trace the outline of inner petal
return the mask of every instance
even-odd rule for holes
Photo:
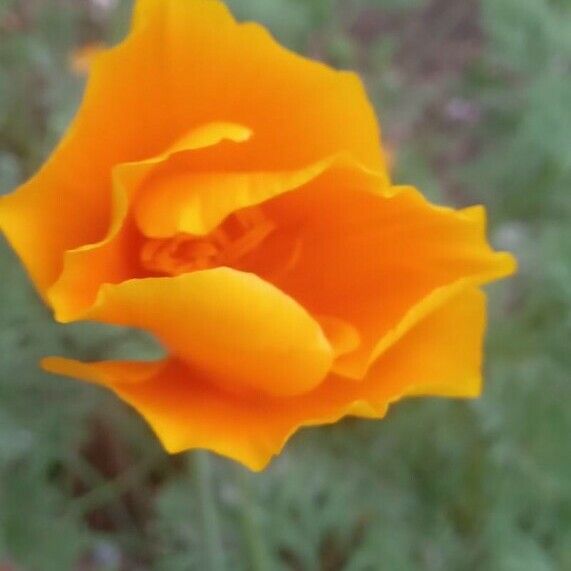
[[[178,154],[173,156],[156,168],[139,191],[134,211],[136,223],[142,233],[149,238],[167,238],[182,233],[202,236],[210,233],[233,213],[262,204],[269,200],[299,188],[322,174],[338,162],[348,162],[347,158],[336,156],[329,157],[297,170],[286,171],[222,172],[198,172],[189,167],[186,156]]]
[[[320,384],[330,370],[333,357],[333,350],[317,321],[295,300],[274,286],[252,274],[229,268],[202,270],[174,277],[162,277],[131,280],[115,285],[108,284],[102,287],[96,304],[85,318],[146,330],[156,336],[170,353],[188,364],[215,385],[229,392],[290,396],[308,392]]]
[[[335,350],[334,371],[348,378],[362,379],[373,362],[422,317],[435,309],[445,296],[469,284],[480,284],[513,272],[513,261],[509,255],[492,251],[486,241],[484,220],[480,208],[459,211],[433,206],[426,202],[418,192],[410,188],[395,188],[393,195],[376,192],[376,187],[359,174],[332,169],[297,191],[278,197],[264,204],[265,211],[279,228],[261,247],[248,270],[256,273],[299,301],[313,316],[328,316],[320,324]],[[285,259],[280,253],[295,243],[299,244],[294,267],[282,274],[274,273],[276,260]]]

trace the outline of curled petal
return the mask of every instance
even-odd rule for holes
[[[56,150],[38,173],[15,192],[0,199],[0,227],[26,267],[40,294],[44,296],[61,272],[64,251],[101,240],[107,231],[112,209],[111,171],[118,163],[143,159],[161,152],[182,134],[169,109],[164,103],[164,80],[155,38],[149,31],[141,31],[132,35],[118,47],[102,52],[92,64],[90,77],[82,105],[70,128]]]
[[[227,268],[199,271],[174,277],[133,280],[116,285],[102,286],[96,305],[87,313],[86,318],[122,325],[136,327],[155,334],[173,354],[202,372],[213,383],[235,393],[256,392],[285,396],[306,392],[319,385],[331,367],[332,349],[317,322],[294,300],[257,276]]]
[[[392,193],[378,191],[383,188],[374,177],[339,164],[313,180],[303,188],[268,202],[263,209],[279,230],[261,246],[256,259],[252,259],[250,268],[298,300],[314,315],[326,315],[336,317],[354,326],[359,332],[361,341],[356,350],[341,355],[335,362],[335,372],[360,381],[374,361],[417,322],[436,307],[439,298],[469,285],[478,285],[513,273],[515,262],[509,254],[494,252],[486,242],[484,209],[475,207],[460,211],[430,205],[414,188],[393,187]],[[301,244],[293,270],[274,278],[274,261],[294,240]]]
[[[168,451],[177,452],[193,448],[206,448],[239,461],[254,470],[262,470],[272,457],[280,452],[288,438],[300,427],[334,422],[347,415],[381,418],[391,403],[410,394],[436,394],[450,396],[474,396],[480,391],[482,333],[485,321],[484,296],[474,288],[461,291],[447,303],[418,323],[378,359],[362,383],[354,383],[334,374],[310,392],[296,396],[276,398],[270,395],[238,395],[228,392],[213,384],[187,363],[175,358],[155,363],[104,362],[91,364],[58,358],[44,359],[44,367],[49,371],[105,385],[140,412],[157,434]]]
[[[139,0],[136,5],[135,30],[160,37],[162,65],[166,78],[165,98],[180,124],[189,125],[209,119],[223,119],[252,126],[256,136],[251,145],[240,150],[238,161],[250,168],[263,166],[278,168],[295,168],[341,152],[348,152],[368,167],[379,170],[384,168],[376,117],[358,77],[352,73],[336,71],[323,64],[306,59],[280,46],[263,27],[255,23],[237,24],[222,1],[215,0]]]
[[[183,168],[176,160],[187,155],[177,155],[172,162],[164,162],[144,184],[138,197],[135,216],[139,228],[146,236],[159,238],[184,233],[200,236],[210,233],[230,214],[244,208],[258,205],[293,190],[301,188],[330,170],[337,173],[344,169],[357,171],[362,179],[374,179],[379,193],[390,188],[387,179],[381,175],[368,170],[346,154],[340,154],[316,162],[299,169],[284,171],[223,172],[198,172]]]

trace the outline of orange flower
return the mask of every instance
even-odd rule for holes
[[[170,452],[203,447],[238,460],[253,469],[262,469],[299,427],[333,422],[347,415],[381,418],[390,403],[409,395],[478,396],[486,302],[479,286],[514,271],[514,260],[507,254],[493,252],[486,243],[482,207],[458,211],[430,205],[414,188],[391,186],[382,155],[375,118],[358,77],[302,58],[280,47],[260,25],[238,24],[217,0],[138,0],[132,32],[124,43],[96,58],[82,108],[59,148],[35,177],[0,202],[0,225],[59,321],[92,320],[144,329],[155,335],[169,352],[160,362],[114,362],[84,363],[62,358],[45,359],[45,369],[109,387],[141,413]]]

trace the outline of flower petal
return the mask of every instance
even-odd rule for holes
[[[204,380],[200,373],[194,371],[181,361],[172,359],[157,363],[137,364],[136,378],[133,373],[133,363],[123,362],[82,363],[68,359],[48,358],[43,361],[44,368],[50,372],[82,379],[106,386],[131,405],[147,420],[168,452],[175,453],[194,448],[205,448],[236,460],[257,471],[265,467],[273,455],[281,449],[289,429],[287,418],[280,416],[284,408],[279,404],[283,399],[266,398],[248,399],[227,393]],[[140,374],[146,368],[147,374]]]
[[[452,396],[475,396],[480,390],[482,335],[485,318],[484,296],[476,288],[463,291],[407,332],[398,344],[388,349],[374,365],[363,383],[355,383],[333,375],[311,392],[286,398],[277,398],[267,395],[238,395],[222,390],[205,379],[203,374],[177,359],[154,363],[127,363],[109,362],[88,364],[54,357],[43,361],[48,371],[83,379],[109,387],[144,416],[170,453],[193,448],[206,448],[239,461],[254,470],[263,470],[273,455],[279,453],[290,436],[301,426],[331,423],[348,414],[381,419],[390,403],[408,394],[425,393]]]
[[[252,126],[256,136],[248,148],[240,149],[242,164],[246,157],[260,165],[288,168],[306,165],[325,157],[345,151],[370,168],[383,169],[384,163],[380,147],[377,120],[359,79],[355,74],[336,71],[323,64],[306,59],[280,46],[263,27],[253,23],[237,24],[223,2],[216,0],[139,0],[136,6],[135,28],[160,34],[162,65],[167,78],[165,93],[169,106],[182,125],[191,125],[206,118],[227,120]]]
[[[388,181],[364,168],[347,155],[332,156],[299,169],[287,171],[245,172],[199,172],[180,165],[179,160],[187,155],[175,155],[173,159],[162,164],[144,184],[137,199],[135,216],[139,228],[146,236],[156,238],[169,237],[181,233],[196,235],[205,235],[212,231],[230,214],[244,208],[260,204],[287,192],[302,187],[328,170],[342,165],[346,168],[362,171],[364,176],[373,176],[378,180],[380,189],[388,188]]]
[[[201,371],[214,383],[236,393],[257,392],[283,396],[307,392],[319,384],[329,371],[332,361],[332,349],[318,324],[297,302],[257,276],[227,268],[218,268],[174,277],[133,280],[116,285],[105,285],[101,288],[97,304],[86,314],[86,318],[121,325],[136,327],[155,334],[171,352]]]
[[[264,211],[278,229],[261,247],[248,269],[270,281],[296,299],[314,315],[327,315],[339,318],[356,327],[362,340],[357,350],[340,356],[335,363],[335,371],[358,380],[362,379],[371,363],[416,322],[436,306],[431,296],[443,296],[438,291],[455,283],[458,290],[468,283],[476,285],[513,273],[515,263],[510,255],[493,252],[486,242],[483,209],[476,207],[460,211],[431,205],[413,188],[395,187],[392,194],[377,191],[379,184],[371,175],[341,166],[329,170],[302,189],[279,197],[264,205]],[[283,244],[299,243],[299,252],[292,270],[276,276],[274,260],[287,248]]]
[[[38,173],[15,192],[0,199],[0,227],[24,263],[40,294],[44,296],[61,271],[64,251],[100,240],[106,232],[110,217],[112,197],[111,188],[111,170],[117,163],[140,160],[157,154],[182,135],[179,124],[173,119],[170,109],[164,103],[164,80],[158,56],[157,35],[144,31],[132,35],[119,46],[101,53],[92,64],[92,70],[82,105],[72,125],[54,153]]]

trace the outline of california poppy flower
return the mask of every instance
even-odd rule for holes
[[[387,173],[374,113],[357,76],[307,60],[280,47],[259,24],[238,24],[218,0],[138,0],[131,33],[122,44],[96,57],[82,108],[53,156],[31,180],[0,202],[0,226],[25,265],[38,290],[60,321],[91,320],[140,328],[154,334],[169,353],[163,361],[83,363],[58,357],[44,360],[46,370],[108,386],[143,415],[170,452],[203,447],[238,460],[253,469],[262,469],[299,427],[333,422],[347,415],[381,418],[391,402],[410,395],[473,397],[480,393],[485,300],[481,285],[514,271],[511,255],[493,252],[486,242],[484,212],[479,206],[458,211],[429,204],[415,188],[394,186]]]

